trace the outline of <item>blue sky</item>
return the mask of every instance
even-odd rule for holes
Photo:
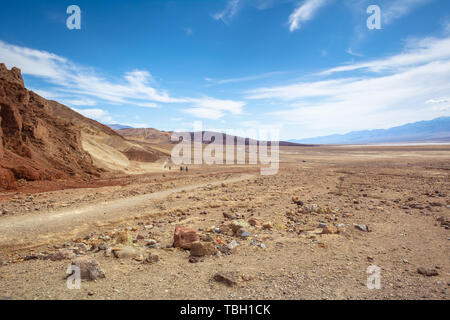
[[[164,130],[192,130],[194,121],[202,121],[203,129],[214,130],[240,129],[249,132],[255,128],[279,129],[281,139],[296,139],[365,129],[386,128],[411,122],[450,115],[450,2],[446,0],[299,0],[230,0],[124,1],[112,0],[80,1],[47,1],[3,0],[0,15],[0,62],[21,68],[27,87],[47,98],[57,100],[86,115],[104,123],[117,123],[140,127],[152,127]],[[67,7],[73,3],[81,8],[81,30],[70,30],[66,27]],[[375,4],[381,8],[382,30],[369,30],[366,25],[368,6]]]

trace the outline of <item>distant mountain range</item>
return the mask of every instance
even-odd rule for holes
[[[304,144],[363,144],[386,143],[424,142],[450,142],[450,117],[441,117],[428,121],[421,121],[387,129],[356,131],[341,135],[333,135],[297,140],[289,140],[289,142]]]
[[[105,125],[114,130],[128,129],[132,129],[133,127],[125,125],[117,124],[105,124]]]

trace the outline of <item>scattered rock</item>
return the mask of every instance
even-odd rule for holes
[[[417,273],[424,275],[428,277],[437,276],[439,275],[438,271],[435,269],[427,269],[423,267],[419,267],[417,271],[419,272]]]
[[[143,256],[145,252],[143,250],[129,246],[125,246],[123,247],[113,248],[112,250],[115,257],[119,259],[136,259],[141,261],[143,260]]]
[[[178,247],[184,249],[191,249],[192,243],[193,243],[200,240],[198,234],[194,230],[187,228],[179,226],[180,227],[176,227],[174,234],[174,242],[173,246]]]
[[[273,227],[273,223],[271,222],[267,222],[262,225],[263,229],[272,229]]]
[[[308,213],[314,213],[318,211],[319,210],[319,206],[316,204],[312,204],[308,205],[304,207],[303,206],[302,212],[307,214]]]
[[[190,256],[189,258],[189,262],[192,263],[198,263],[200,261],[198,257]]]
[[[253,227],[258,225],[259,223],[259,221],[255,218],[251,217],[253,218],[248,219],[248,222],[250,226],[254,226]]]
[[[98,279],[105,278],[105,272],[102,270],[98,261],[91,257],[85,256],[86,257],[81,257],[76,259],[72,261],[72,265],[78,266],[80,269],[81,275],[81,279],[93,281]]]
[[[244,231],[240,233],[240,237],[244,239],[245,239],[252,236],[252,234],[250,232]]]
[[[152,264],[158,262],[160,258],[159,255],[155,254],[153,254],[151,253],[144,261],[143,263],[148,264]]]
[[[65,249],[59,249],[57,252],[50,254],[46,257],[52,261],[54,261],[69,260],[75,258],[75,254],[73,251]]]
[[[227,246],[229,250],[233,250],[240,245],[239,244],[239,243],[234,240],[232,240]]]
[[[213,279],[218,282],[223,283],[230,287],[238,285],[242,280],[242,279],[238,272],[219,272],[214,275]]]
[[[217,250],[216,248],[212,242],[205,242],[195,241],[197,242],[192,243],[191,250],[191,256],[201,257],[204,256],[215,255],[217,254]]]
[[[127,230],[123,230],[125,231],[120,232],[117,237],[116,239],[116,243],[119,244],[127,245],[131,245],[133,242],[132,234]]]
[[[292,201],[300,207],[304,205],[303,201],[300,200],[299,197],[293,196],[292,199]]]
[[[329,226],[324,227],[322,231],[322,234],[337,234],[339,231],[337,227],[333,225],[329,225]]]
[[[232,230],[235,234],[241,229],[245,229],[250,227],[250,225],[245,221],[241,219],[237,220],[234,220],[231,225]]]
[[[370,232],[370,230],[369,226],[365,225],[355,225],[355,228],[361,231],[366,232]]]

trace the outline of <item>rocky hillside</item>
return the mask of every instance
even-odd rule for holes
[[[52,107],[49,102],[33,92],[26,89],[19,69],[15,68],[8,70],[4,64],[0,64],[0,117],[1,121],[0,136],[0,188],[9,189],[15,188],[15,181],[19,179],[32,180],[45,180],[81,178],[100,175],[101,170],[95,166],[89,154],[82,149],[81,134],[74,124],[52,115]]]
[[[65,179],[63,180],[82,180],[98,177],[105,171],[118,171],[128,173],[142,173],[145,169],[141,168],[140,163],[154,162],[166,155],[157,150],[128,141],[108,127],[81,115],[69,108],[55,101],[49,101],[26,89],[19,69],[15,68],[8,70],[4,64],[0,64],[0,189],[15,189],[17,180],[22,179],[28,181]]]

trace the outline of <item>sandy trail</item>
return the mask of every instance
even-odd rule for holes
[[[145,210],[139,210],[139,207],[150,205],[149,201],[165,198],[172,194],[182,192],[187,192],[210,185],[215,186],[219,185],[223,182],[232,183],[238,182],[250,179],[256,175],[246,174],[240,176],[223,180],[179,187],[153,193],[129,197],[112,201],[84,205],[77,208],[70,208],[49,212],[40,213],[39,215],[13,216],[4,218],[0,220],[0,251],[7,251],[31,248],[60,241],[68,240],[80,235],[93,227],[112,226],[122,221],[150,214]]]

